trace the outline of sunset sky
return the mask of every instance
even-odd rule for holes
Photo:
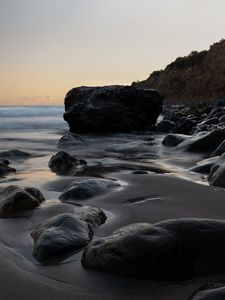
[[[0,105],[31,104],[62,104],[65,93],[74,86],[87,85],[130,84],[132,81],[146,79],[152,71],[163,68],[177,57],[189,54],[193,50],[199,50],[208,49],[209,45],[225,37],[225,0],[99,0],[0,0],[0,34],[1,38],[0,59]]]

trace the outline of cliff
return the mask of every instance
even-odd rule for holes
[[[178,58],[163,70],[153,72],[146,80],[138,82],[133,82],[132,85],[139,87],[149,87],[157,90],[163,94],[168,102],[182,102],[203,100],[213,100],[216,98],[225,96],[225,40],[221,40],[221,41],[212,45],[208,51],[206,50],[200,52],[194,51],[187,56]]]

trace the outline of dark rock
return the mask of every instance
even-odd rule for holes
[[[176,130],[176,133],[185,134],[190,134],[193,127],[197,125],[196,121],[193,120],[188,118],[184,118],[180,119],[176,124],[177,126]]]
[[[12,185],[0,191],[0,216],[3,217],[9,217],[25,211],[31,210],[39,206],[45,199],[44,197],[38,189],[30,187],[21,188],[20,186]]]
[[[54,260],[62,259],[85,247],[91,239],[93,235],[93,231],[91,226],[86,222],[82,220],[77,216],[73,214],[65,213],[51,218],[34,229],[31,234],[34,240],[34,247],[33,254],[38,261],[42,263],[50,263],[56,261]]]
[[[153,126],[162,110],[162,103],[163,97],[156,91],[149,89],[136,88],[131,86],[117,86],[91,87],[81,87],[75,88],[68,92],[65,99],[65,110],[64,119],[68,122],[71,132],[95,132],[99,133],[110,132],[125,132],[145,130]]]
[[[189,299],[190,300],[224,300],[225,298],[225,282],[215,282],[213,283],[207,284],[196,291],[193,293]]]
[[[225,131],[222,129],[218,129],[211,132],[202,132],[195,134],[195,135],[188,138],[177,146],[177,149],[180,149],[191,152],[195,152],[211,154],[221,143],[225,138]]]
[[[198,124],[199,125],[207,125],[218,124],[219,122],[219,121],[218,117],[214,117],[214,118],[207,119]]]
[[[149,174],[149,171],[143,170],[136,170],[132,172],[132,174],[139,175],[145,174]]]
[[[81,220],[83,220],[92,226],[93,228],[101,225],[104,224],[107,219],[106,215],[105,214],[100,208],[88,206],[83,206],[79,207],[79,211],[75,205],[75,211],[78,215]]]
[[[225,121],[225,115],[222,115],[219,119],[219,123],[224,123]]]
[[[114,181],[105,179],[86,179],[88,180],[78,181],[72,182],[63,192],[60,196],[59,199],[65,202],[69,200],[82,200],[86,199],[106,193],[109,190],[113,188],[121,186],[120,185],[120,184]]]
[[[171,147],[175,147],[184,141],[187,137],[188,136],[177,134],[169,134],[167,135],[166,135],[162,142],[163,145],[166,146]]]
[[[5,159],[0,159],[0,176],[3,176],[7,174],[12,172],[16,172],[16,169],[9,166],[9,161]]]
[[[211,157],[218,156],[222,155],[225,151],[225,139],[216,149],[216,150],[211,153]]]
[[[168,120],[164,120],[162,121],[159,123],[158,123],[156,128],[158,132],[165,132],[165,133],[173,131],[176,127],[176,123],[172,121]]]
[[[56,154],[52,156],[48,164],[50,169],[54,172],[58,174],[65,175],[71,175],[76,172],[76,169],[80,166],[86,164],[86,161],[82,159],[82,160],[75,157],[71,155],[64,151],[61,151]]]
[[[58,147],[63,148],[74,147],[74,146],[82,144],[85,145],[85,141],[80,135],[71,133],[67,133],[67,134],[61,137],[58,142]]]
[[[197,163],[197,165],[191,168],[190,167],[190,171],[197,173],[207,174],[210,173],[211,168],[213,165],[218,159],[218,157],[210,157],[212,158],[205,159]]]
[[[151,280],[174,281],[182,281],[191,279],[195,277],[224,273],[225,265],[225,254],[224,250],[225,244],[225,221],[200,219],[175,219],[161,222],[152,225],[144,223],[132,224],[122,228],[116,231],[110,236],[95,239],[87,246],[83,254],[82,263],[85,268],[97,270],[132,277],[143,278]]]
[[[23,159],[31,157],[31,154],[30,153],[15,149],[11,149],[13,150],[8,150],[0,152],[0,158],[23,158]]]
[[[211,185],[221,187],[225,187],[225,152],[213,165],[210,170],[210,173],[208,177],[208,181]]]

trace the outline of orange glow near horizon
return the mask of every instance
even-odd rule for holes
[[[189,54],[193,50],[200,50],[207,49],[209,45],[224,38],[225,18],[224,20],[225,1],[217,0],[216,4],[209,0],[183,0],[160,0],[156,1],[150,0],[54,0],[0,0],[0,25],[1,43],[0,58],[1,62],[0,75],[0,105],[18,105],[63,104],[64,97],[67,91],[75,86],[90,85],[131,84],[132,81],[146,79],[152,71],[162,69],[177,57]]]

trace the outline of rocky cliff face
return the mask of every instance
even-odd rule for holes
[[[202,100],[212,100],[216,98],[225,96],[225,40],[221,40],[221,41],[212,45],[208,51],[202,51],[200,52],[194,51],[189,55],[184,57],[180,57],[170,64],[163,70],[153,72],[145,81],[135,82],[132,85],[140,87],[149,87],[157,90],[162,93],[167,101],[172,102],[180,102]]]

